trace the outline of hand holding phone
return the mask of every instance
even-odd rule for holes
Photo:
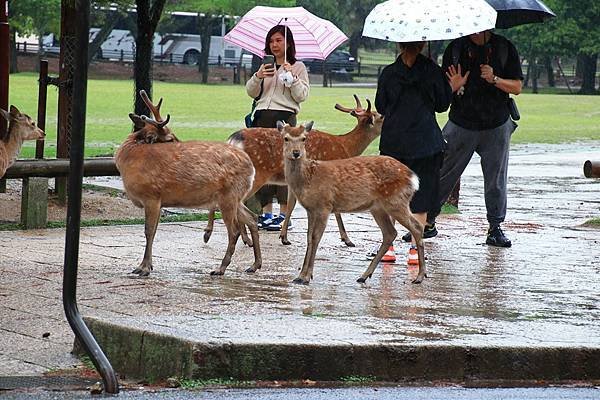
[[[275,75],[275,59],[273,55],[266,55],[263,59],[262,64],[258,72],[257,71],[257,76],[262,79],[266,77],[270,77]]]

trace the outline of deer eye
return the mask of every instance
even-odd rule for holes
[[[289,138],[287,137],[285,137],[284,140],[285,142],[289,142]]]
[[[301,141],[302,139],[302,142],[305,142],[306,141],[306,137],[302,137]]]

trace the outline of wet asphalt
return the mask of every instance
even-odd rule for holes
[[[397,262],[381,264],[367,284],[355,283],[368,264],[366,255],[381,237],[369,214],[351,214],[343,217],[349,234],[357,247],[348,249],[340,240],[332,217],[317,254],[313,280],[308,287],[292,284],[305,252],[306,214],[301,208],[295,209],[289,247],[280,244],[277,233],[262,233],[263,269],[252,275],[243,272],[252,263],[252,251],[240,244],[224,277],[210,277],[209,272],[218,266],[225,249],[225,227],[219,222],[209,244],[202,243],[204,222],[160,224],[154,246],[154,270],[148,279],[130,274],[142,258],[144,243],[143,225],[84,228],[81,232],[78,302],[83,316],[199,342],[232,343],[423,345],[555,347],[600,349],[600,229],[581,226],[588,219],[600,216],[600,180],[583,177],[583,161],[600,159],[600,141],[586,144],[513,146],[510,162],[508,216],[503,228],[514,244],[508,249],[485,246],[486,223],[482,179],[477,157],[468,167],[462,179],[460,214],[440,216],[438,223],[439,236],[426,241],[428,277],[421,285],[410,284],[417,270],[405,264],[408,245],[396,241]],[[64,230],[37,230],[0,233],[0,376],[34,375],[79,364],[70,353],[74,339],[62,312],[61,291],[64,250]]]

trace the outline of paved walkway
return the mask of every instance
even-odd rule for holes
[[[512,150],[509,189],[509,213],[504,229],[513,242],[512,249],[486,247],[482,180],[476,159],[468,168],[462,180],[461,214],[441,217],[438,226],[441,235],[426,242],[429,277],[420,285],[409,284],[417,271],[404,265],[406,245],[398,243],[399,262],[381,265],[365,286],[355,282],[367,265],[365,254],[380,239],[380,233],[368,214],[352,214],[344,217],[350,237],[358,247],[346,248],[337,237],[335,222],[331,220],[317,255],[313,281],[308,287],[291,284],[304,257],[306,220],[304,210],[296,210],[290,235],[293,246],[281,246],[276,233],[261,234],[264,264],[262,271],[250,276],[243,271],[252,261],[252,250],[239,245],[225,277],[210,277],[209,272],[218,265],[225,248],[225,227],[219,223],[209,244],[202,243],[203,223],[160,224],[154,248],[154,271],[147,280],[129,274],[141,260],[144,243],[143,226],[86,227],[81,234],[78,300],[81,313],[98,321],[203,343],[249,344],[396,345],[509,346],[600,349],[600,230],[580,227],[587,219],[600,216],[600,180],[583,178],[583,161],[600,158],[600,143],[564,146],[520,146]],[[64,251],[64,230],[0,232],[0,376],[34,375],[74,365],[78,361],[70,355],[74,339],[62,311],[61,292]]]

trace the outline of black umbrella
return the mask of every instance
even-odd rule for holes
[[[508,28],[524,24],[542,22],[557,15],[540,0],[486,0],[497,12],[496,28]]]

